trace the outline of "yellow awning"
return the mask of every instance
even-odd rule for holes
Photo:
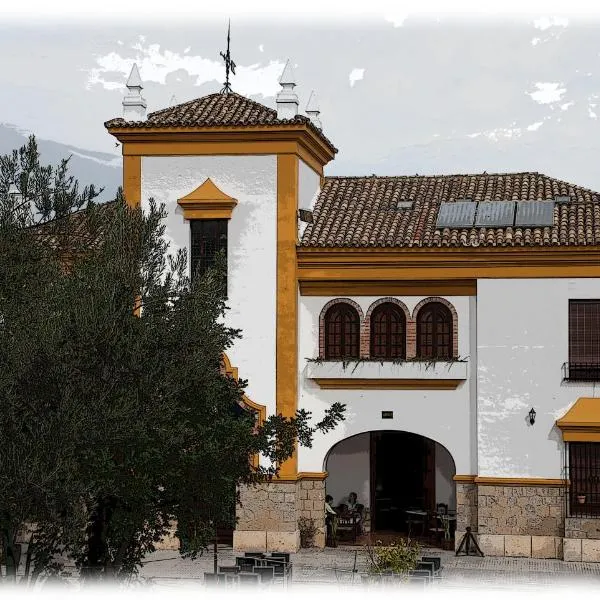
[[[564,416],[556,421],[556,425],[563,431],[563,440],[566,442],[600,442],[600,398],[586,398],[582,397],[577,400]]]

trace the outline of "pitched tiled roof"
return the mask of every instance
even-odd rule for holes
[[[326,177],[314,209],[313,224],[308,225],[299,244],[306,247],[460,247],[487,246],[555,246],[600,245],[600,193],[537,173],[489,174],[471,175],[368,177]],[[515,200],[551,200],[560,195],[570,196],[569,202],[556,204],[554,210],[554,226],[543,227],[463,228],[436,229],[436,223],[440,203],[470,198],[474,201]],[[397,202],[412,201],[412,208],[397,208]]]
[[[252,126],[261,127],[289,125],[305,125],[316,133],[337,153],[337,150],[324,134],[316,127],[312,123],[308,117],[303,115],[298,115],[291,119],[278,119],[276,110],[249,99],[236,93],[221,94],[216,93],[181,104],[150,113],[145,121],[138,121],[128,122],[121,118],[115,118],[104,123],[106,128],[140,128],[187,127],[219,127]]]
[[[95,231],[91,231],[89,224],[87,209],[80,209],[67,216],[40,224],[32,227],[32,231],[39,236],[38,239],[52,248],[64,252],[68,252],[76,248],[92,248],[97,245],[102,234],[101,230]],[[108,214],[115,208],[115,201],[110,201],[97,205],[98,209]]]

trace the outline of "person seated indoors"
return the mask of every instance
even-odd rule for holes
[[[348,501],[347,503],[349,512],[350,511],[355,511],[357,510],[358,500],[357,495],[355,492],[351,492],[348,496]]]

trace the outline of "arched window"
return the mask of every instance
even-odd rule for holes
[[[330,307],[327,311],[324,318],[325,324],[325,342],[324,347],[326,359],[359,358],[359,342],[360,318],[358,313],[355,308],[345,302],[340,302]]]
[[[406,319],[403,311],[396,305],[392,303],[383,303],[376,307],[372,313],[370,323],[370,355],[374,358],[383,358],[388,359],[405,358],[406,354]]]
[[[417,357],[422,358],[443,359],[452,357],[452,316],[450,311],[444,304],[437,302],[432,302],[424,305],[419,311],[417,318]]]

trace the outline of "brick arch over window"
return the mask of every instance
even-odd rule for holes
[[[411,317],[409,310],[403,302],[393,297],[385,297],[377,300],[372,303],[368,309],[365,317],[361,335],[361,357],[367,357],[371,356],[371,319],[373,311],[383,304],[394,304],[401,310],[405,318],[405,329],[404,333],[405,341],[404,355],[408,357],[408,342],[409,324]]]
[[[412,318],[414,325],[416,335],[415,338],[415,356],[418,356],[419,350],[419,341],[417,337],[419,334],[419,329],[418,325],[419,321],[419,312],[429,304],[441,304],[449,311],[451,319],[451,325],[450,329],[451,339],[451,358],[458,358],[458,315],[454,306],[446,299],[439,297],[429,297],[419,302],[415,307],[413,311]]]
[[[355,309],[358,314],[359,320],[359,327],[358,331],[359,341],[359,352],[360,350],[360,337],[363,326],[364,318],[363,312],[359,304],[348,298],[338,298],[328,301],[321,311],[319,318],[319,358],[325,358],[325,329],[326,331],[325,317],[330,308],[338,304],[345,304]]]

